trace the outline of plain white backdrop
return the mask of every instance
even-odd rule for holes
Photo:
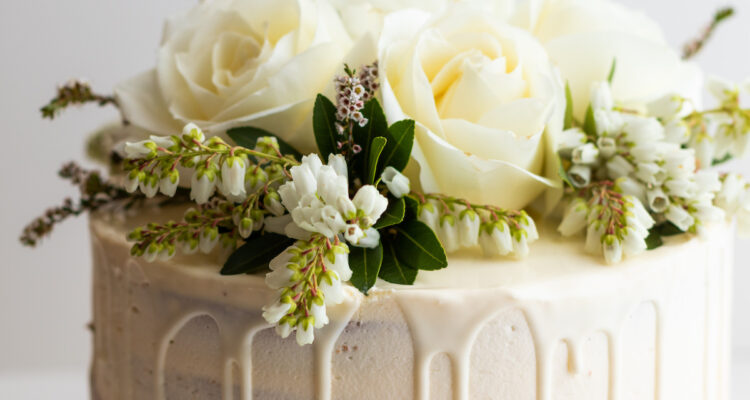
[[[17,376],[25,371],[73,371],[83,378],[90,356],[90,334],[85,328],[90,319],[90,254],[85,217],[58,226],[54,236],[35,251],[24,248],[18,243],[18,234],[27,222],[74,191],[55,176],[59,166],[67,160],[83,160],[83,141],[87,134],[117,116],[115,111],[92,106],[68,111],[53,122],[41,120],[37,109],[52,97],[55,86],[69,78],[87,77],[99,91],[108,92],[120,80],[153,66],[164,18],[195,3],[187,0],[33,0],[1,0],[0,5],[0,181],[0,345],[0,376]],[[733,3],[739,14],[720,30],[697,60],[705,71],[738,81],[750,76],[750,2],[743,0],[620,0],[625,4],[641,9],[662,24],[671,43],[677,47],[693,36],[719,6]],[[746,310],[750,305],[750,240],[738,240],[736,255],[734,325],[734,353],[737,360],[750,359],[750,323]],[[750,177],[750,161],[745,160],[729,165]]]

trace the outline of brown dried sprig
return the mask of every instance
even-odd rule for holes
[[[697,37],[687,43],[683,48],[683,59],[687,60],[696,55],[703,48],[719,25],[735,14],[733,7],[726,7],[720,9],[715,13],[711,22],[703,28]]]
[[[100,106],[113,105],[118,106],[116,99],[112,96],[107,96],[94,93],[88,83],[78,80],[74,80],[57,88],[57,96],[51,100],[48,104],[41,108],[42,118],[54,119],[62,110],[71,105],[81,105],[87,103],[96,103]]]
[[[37,218],[25,227],[20,237],[21,243],[26,246],[35,247],[41,239],[49,235],[52,231],[55,225],[71,217],[78,216],[85,212],[97,210],[103,206],[119,200],[128,199],[133,200],[141,195],[132,195],[115,185],[106,181],[98,171],[85,170],[72,161],[64,165],[59,172],[59,176],[78,186],[82,197],[77,203],[72,198],[66,198],[61,205],[49,209],[41,216]]]

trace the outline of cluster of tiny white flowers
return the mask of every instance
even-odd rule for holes
[[[567,171],[571,182],[577,188],[585,188],[593,182],[616,181],[622,193],[633,197],[657,217],[657,222],[668,220],[683,231],[700,232],[704,223],[718,219],[721,214],[712,203],[715,192],[719,189],[718,173],[706,171],[696,172],[695,150],[681,147],[689,138],[688,128],[678,116],[685,113],[686,103],[675,96],[661,99],[649,105],[650,113],[658,115],[659,119],[616,108],[613,101],[609,84],[605,82],[594,85],[591,104],[597,133],[592,137],[579,128],[572,128],[563,132],[560,150],[561,157],[569,160],[571,165]]]
[[[585,250],[593,255],[603,255],[607,263],[617,263],[621,261],[623,256],[632,257],[641,253],[647,249],[646,239],[649,234],[649,229],[654,225],[654,221],[638,199],[632,196],[622,195],[617,191],[609,189],[605,186],[594,188],[590,201],[579,197],[572,199],[557,230],[564,236],[572,236],[585,230],[586,234]]]
[[[488,256],[502,256],[511,255],[521,259],[529,254],[529,244],[533,242],[539,238],[535,223],[531,217],[523,211],[507,211],[487,206],[475,206],[452,198],[429,196],[420,205],[418,219],[427,225],[436,233],[446,252],[453,252],[463,248],[471,248],[480,246],[484,254]]]
[[[360,79],[355,76],[338,76],[335,80],[336,97],[337,105],[337,118],[339,121],[346,122],[352,121],[360,126],[365,126],[368,121],[363,115],[361,111],[364,106],[365,98],[368,94],[364,86],[360,83]],[[339,124],[340,133],[343,133],[344,125]]]
[[[337,117],[336,128],[339,135],[343,139],[338,142],[339,148],[350,147],[351,152],[357,154],[362,150],[360,145],[353,142],[352,133],[352,125],[363,127],[368,124],[368,119],[363,115],[362,111],[367,101],[373,98],[379,87],[378,78],[378,67],[377,62],[368,66],[362,66],[358,74],[347,66],[345,70],[346,74],[338,76],[334,79],[334,83],[336,94],[336,101]]]
[[[271,272],[266,275],[267,286],[278,290],[279,296],[274,304],[264,307],[264,317],[269,323],[276,324],[277,332],[284,338],[296,329],[298,343],[302,345],[313,342],[313,329],[322,327],[327,324],[326,305],[341,303],[343,296],[342,282],[348,281],[352,274],[348,264],[348,248],[342,238],[354,246],[373,248],[380,243],[380,234],[373,226],[388,207],[388,201],[373,185],[366,185],[359,188],[353,198],[349,197],[347,164],[344,156],[331,154],[326,166],[316,154],[303,156],[301,164],[289,169],[292,179],[281,186],[279,192],[283,206],[290,212],[291,220],[284,229],[288,236],[300,240],[271,262]]]
[[[363,185],[350,200],[349,192],[346,161],[342,155],[330,155],[328,165],[323,165],[319,157],[314,154],[303,156],[301,164],[290,169],[292,180],[285,183],[279,188],[282,203],[290,213],[294,224],[301,229],[310,233],[318,233],[328,238],[333,238],[341,233],[348,242],[361,247],[375,247],[379,242],[379,232],[372,227],[388,207],[388,201],[373,185]]]
[[[721,176],[721,190],[717,193],[715,201],[716,205],[726,212],[730,216],[736,216],[737,220],[738,231],[744,236],[750,237],[750,184],[737,174],[732,173]]]
[[[326,306],[342,303],[344,296],[343,282],[350,280],[352,273],[348,264],[348,249],[346,244],[336,241],[332,242],[321,234],[307,241],[299,241],[271,261],[269,265],[271,272],[266,275],[266,283],[270,288],[277,290],[278,296],[272,304],[263,307],[263,316],[266,321],[276,325],[276,332],[285,339],[296,329],[296,340],[299,345],[311,344],[314,339],[314,329],[320,329],[329,323]]]
[[[266,186],[269,181],[274,182],[270,189],[274,190],[283,178],[284,171],[281,165],[261,159],[259,164],[253,164],[245,152],[236,152],[220,138],[214,137],[207,140],[203,132],[195,124],[189,124],[184,128],[182,137],[175,136],[167,137],[151,136],[148,140],[126,143],[124,149],[125,160],[131,164],[126,178],[125,189],[131,193],[139,189],[148,197],[154,197],[159,191],[168,196],[173,196],[182,178],[190,180],[190,198],[198,204],[207,203],[217,190],[229,200],[238,203],[244,201],[248,195]],[[278,141],[273,137],[263,137],[258,139],[254,152],[276,157],[280,155]],[[270,195],[269,200],[278,199],[278,195]],[[213,152],[212,149],[225,151],[227,154]],[[277,209],[278,205],[271,207]]]
[[[683,122],[690,130],[688,145],[695,149],[700,168],[709,168],[714,162],[724,160],[731,157],[738,158],[750,154],[750,109],[742,109],[741,104],[742,95],[750,95],[750,80],[741,86],[718,78],[712,78],[708,80],[707,88],[718,104],[715,108],[701,112],[695,112],[685,117]]]

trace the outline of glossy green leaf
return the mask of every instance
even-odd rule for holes
[[[383,152],[379,166],[378,175],[387,167],[390,166],[402,172],[410,160],[415,134],[415,122],[412,120],[402,120],[393,124],[388,128],[386,137],[388,140],[385,150]]]
[[[394,227],[397,233],[394,243],[395,251],[399,260],[411,268],[422,270],[436,270],[448,267],[447,258],[444,250],[436,235],[429,226],[417,220],[411,220],[398,225]]]
[[[591,137],[597,137],[597,131],[594,111],[591,105],[587,109],[584,122],[583,129],[586,134]]]
[[[371,153],[373,149],[372,144],[376,137],[380,137],[387,138],[387,130],[388,128],[385,115],[377,99],[371,99],[363,106],[362,113],[367,120],[367,124],[363,127],[355,124],[352,131],[352,135],[355,143],[361,146],[362,150],[359,154],[355,156],[351,167],[354,177],[358,177],[364,181],[368,180],[369,173],[368,169],[371,158]],[[377,178],[377,171],[374,171]]]
[[[361,112],[367,120],[367,124],[363,127],[355,124],[352,132],[355,143],[359,144],[363,148],[363,152],[366,152],[369,145],[376,137],[381,136],[386,137],[388,128],[386,118],[378,99],[374,98],[366,102]],[[369,154],[365,154],[365,160],[369,159]]]
[[[374,226],[374,228],[379,229],[399,224],[404,220],[406,209],[405,201],[404,198],[396,199],[390,196],[388,199],[389,202],[388,207],[378,220]]]
[[[238,145],[250,149],[254,149],[256,145],[258,138],[271,136],[276,138],[279,144],[279,148],[282,154],[287,155],[293,155],[297,160],[301,159],[302,154],[292,146],[275,135],[263,129],[252,127],[239,127],[228,130],[227,135]]]
[[[566,90],[565,88],[566,96],[566,106],[564,122],[564,129],[569,129],[573,127],[574,123],[574,114],[573,103],[572,92],[570,88],[569,82],[566,82]]]
[[[313,129],[316,143],[323,160],[327,160],[330,154],[338,154],[337,138],[338,134],[336,128],[336,107],[330,100],[319,93],[314,106],[313,115]]]
[[[233,275],[259,272],[267,268],[269,262],[287,248],[293,244],[295,240],[282,235],[270,233],[255,234],[249,238],[243,246],[234,251],[224,265],[220,273],[223,275]]]
[[[394,244],[389,240],[385,240],[383,243],[383,259],[379,275],[380,278],[388,282],[396,284],[407,285],[413,284],[418,274],[418,270],[408,266],[399,260],[396,253]]]
[[[368,153],[368,160],[366,168],[365,180],[367,184],[373,184],[379,175],[377,175],[378,167],[378,162],[380,158],[382,152],[385,147],[387,142],[386,138],[381,136],[374,138],[370,144]]]
[[[562,160],[558,156],[558,174],[565,184],[572,188],[575,188],[566,170]]]
[[[612,63],[610,69],[607,80],[609,84],[612,84],[613,80],[615,76],[617,65],[617,59],[615,58]]]
[[[647,246],[647,250],[653,250],[660,247],[664,244],[662,237],[656,230],[653,229],[649,231],[649,236],[645,240]]]
[[[383,259],[383,249],[382,244],[378,244],[378,246],[373,249],[350,246],[350,251],[348,261],[353,274],[350,280],[351,284],[366,295],[375,283],[379,273]]]
[[[407,195],[403,199],[405,202],[406,210],[404,218],[406,220],[413,220],[418,218],[419,205],[419,201],[414,198]]]

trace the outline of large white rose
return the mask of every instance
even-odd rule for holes
[[[638,106],[667,94],[676,92],[699,102],[702,83],[702,73],[695,64],[683,61],[677,52],[669,47],[659,26],[644,14],[607,0],[525,0],[514,17],[514,22],[531,31],[544,45],[550,57],[559,68],[564,79],[570,83],[577,117],[582,118],[587,106],[592,83],[606,79],[612,63],[616,59],[617,66],[612,92],[616,100],[625,105]]]
[[[396,11],[407,9],[418,9],[435,13],[442,12],[445,8],[457,3],[466,3],[476,7],[480,7],[485,11],[491,13],[500,19],[505,20],[511,17],[515,8],[516,0],[330,0],[340,12],[346,26],[354,36],[359,36],[367,32],[371,32],[378,35],[381,31],[384,18],[389,14]]]
[[[115,91],[127,121],[152,132],[164,134],[178,133],[186,122],[194,122],[210,134],[218,134],[234,126],[251,125],[272,131],[304,152],[315,151],[310,116],[316,94],[329,87],[353,43],[334,8],[327,1],[305,0],[216,0],[202,2],[187,13],[167,22],[156,68],[119,85]],[[371,62],[375,57],[374,50],[367,62]]]
[[[546,156],[552,153],[552,137],[561,130],[565,106],[563,85],[542,46],[527,32],[503,23],[479,9],[463,6],[454,6],[434,18],[417,10],[401,11],[386,17],[380,47],[382,92],[384,108],[390,121],[411,117],[417,122],[416,138],[413,156],[419,166],[419,182],[425,192],[439,192],[464,198],[474,202],[516,208],[524,207],[547,188],[557,185],[554,159]]]

